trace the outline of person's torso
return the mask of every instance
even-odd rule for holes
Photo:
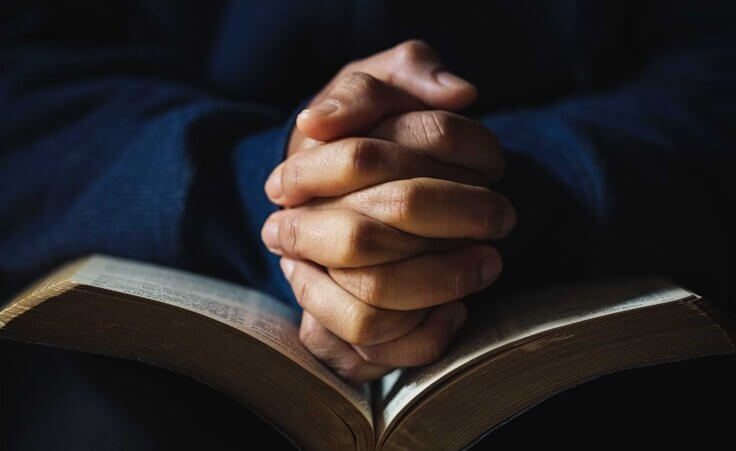
[[[144,46],[162,48],[179,64],[230,95],[283,108],[291,108],[324,85],[343,64],[387,48],[407,39],[420,38],[433,46],[449,68],[479,86],[481,95],[476,108],[485,111],[538,104],[614,83],[638,64],[644,56],[641,26],[651,12],[647,2],[619,1],[544,0],[536,1],[500,0],[481,2],[437,2],[394,0],[335,1],[331,0],[208,1],[190,0],[170,1],[142,0],[135,3],[126,1],[108,2],[80,1],[58,3],[55,7],[64,17],[51,32],[96,45]]]

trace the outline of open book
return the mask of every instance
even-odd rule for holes
[[[0,337],[144,361],[189,375],[226,393],[255,410],[304,449],[459,449],[508,419],[565,388],[616,370],[735,351],[736,342],[733,325],[704,299],[663,279],[634,279],[554,288],[483,302],[482,312],[475,311],[443,359],[424,367],[393,372],[371,386],[356,387],[345,383],[309,354],[298,340],[298,313],[263,293],[214,279],[153,265],[103,256],[93,256],[66,265],[29,288],[0,310]]]

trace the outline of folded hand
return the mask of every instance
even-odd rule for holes
[[[501,256],[486,240],[501,238],[509,233],[517,218],[509,200],[485,186],[501,177],[504,165],[497,141],[484,126],[449,111],[428,108],[461,108],[476,96],[473,87],[446,72],[449,87],[436,82],[440,64],[425,44],[410,42],[348,67],[315,98],[312,106],[299,116],[290,144],[289,158],[275,169],[265,187],[271,201],[288,208],[275,213],[265,223],[261,236],[269,249],[283,257],[281,265],[304,312],[300,338],[311,352],[346,378],[357,381],[374,379],[394,367],[426,364],[439,357],[467,315],[460,299],[491,284],[501,272]],[[393,70],[386,61],[397,63]]]

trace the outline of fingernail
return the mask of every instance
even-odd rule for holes
[[[325,116],[330,114],[334,112],[339,108],[338,104],[330,100],[326,100],[316,105],[311,106],[299,114],[307,114],[316,113]]]
[[[267,180],[265,185],[265,189],[267,193],[272,199],[277,200],[282,196],[283,192],[281,180],[282,176],[282,172],[283,164],[280,164],[270,175]]]
[[[465,321],[467,316],[467,312],[465,308],[460,308],[458,307],[455,312],[453,318],[452,316],[451,325],[453,333],[457,332],[462,325]]]
[[[435,74],[436,80],[442,85],[449,88],[455,89],[464,88],[470,85],[470,83],[463,79],[447,71],[440,71]]]
[[[280,249],[279,234],[279,221],[268,220],[262,230],[262,239],[267,248],[272,252],[276,254],[281,255]]]
[[[280,266],[285,275],[286,279],[290,279],[294,269],[295,264],[294,260],[292,260],[288,258],[281,258],[280,262]]]

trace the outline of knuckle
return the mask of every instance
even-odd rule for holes
[[[385,296],[386,278],[386,272],[377,268],[346,268],[344,269],[330,269],[329,273],[337,283],[345,288],[349,291],[357,298],[369,305],[380,307]]]
[[[424,58],[427,54],[431,52],[431,47],[424,41],[417,39],[411,39],[400,44],[395,47],[396,57],[400,63],[414,63]]]
[[[361,300],[369,304],[374,305],[378,303],[382,296],[384,284],[383,278],[378,271],[372,271],[358,270],[354,276],[355,278],[355,288],[357,297]]]
[[[448,113],[437,111],[427,111],[420,115],[419,125],[427,143],[430,144],[441,143],[447,145],[454,135],[452,128],[454,125],[454,117]]]
[[[340,85],[340,91],[347,95],[352,99],[371,98],[379,95],[381,86],[379,81],[372,76],[364,72],[357,71],[349,73],[344,77],[342,79]]]
[[[353,174],[360,175],[371,175],[379,172],[382,165],[382,160],[383,156],[381,148],[376,141],[368,139],[358,139],[353,141],[350,156],[350,166]]]
[[[375,251],[376,237],[376,226],[372,223],[363,219],[350,218],[350,225],[346,228],[348,235],[339,260],[344,264],[352,263],[357,258]]]
[[[356,60],[350,62],[346,64],[339,70],[338,75],[340,76],[344,76],[351,73],[360,71],[359,70],[360,60]]]
[[[294,291],[295,296],[298,302],[301,307],[306,309],[313,304],[314,294],[314,285],[307,280],[302,280]]]
[[[377,309],[364,304],[359,307],[357,303],[352,305],[348,314],[350,327],[346,337],[346,341],[352,344],[359,345],[370,345],[381,339],[381,312]]]
[[[416,213],[418,207],[421,203],[423,185],[419,182],[415,180],[398,181],[391,189],[388,196],[388,201],[384,204],[388,211],[389,217],[398,222],[402,223],[410,221]]]
[[[299,250],[300,222],[297,214],[293,214],[283,219],[279,227],[279,240],[282,248],[287,253],[298,257],[300,254]]]
[[[282,170],[281,180],[282,188],[285,193],[294,193],[298,191],[301,177],[302,176],[300,164],[294,159],[287,159]]]

